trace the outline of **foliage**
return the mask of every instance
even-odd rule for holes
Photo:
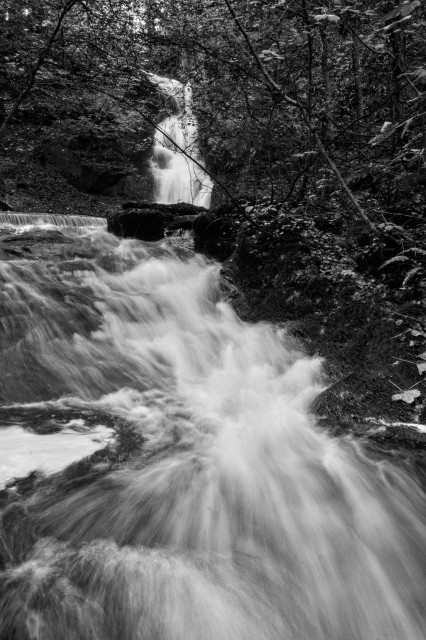
[[[108,129],[129,121],[119,117],[120,109],[135,107],[142,113],[152,114],[159,106],[150,87],[145,71],[176,77],[193,85],[201,129],[202,144],[211,170],[238,194],[257,199],[266,195],[273,201],[301,202],[318,193],[330,197],[336,190],[336,177],[324,161],[315,139],[316,134],[351,186],[357,198],[365,209],[403,207],[408,199],[419,210],[425,205],[426,182],[425,149],[426,145],[425,104],[426,71],[423,58],[426,10],[419,0],[397,2],[358,0],[284,0],[277,1],[247,0],[215,2],[211,0],[92,1],[74,0],[31,0],[24,6],[9,2],[0,25],[1,84],[5,89],[0,111],[6,118],[18,103],[12,122],[31,122],[57,134],[74,127],[78,131]],[[103,95],[116,102],[118,109],[99,107]],[[314,128],[310,130],[296,105],[300,105]],[[30,91],[20,103],[19,99],[31,83]],[[98,106],[88,107],[91,95]],[[65,7],[70,9],[59,23]],[[238,7],[238,17],[231,14]]]
[[[365,0],[334,1],[326,3],[304,0],[266,3],[259,0],[238,2],[238,18],[267,73],[293,99],[303,104],[327,148],[348,176],[357,171],[366,178],[373,172],[381,177],[373,185],[383,205],[389,206],[401,198],[404,176],[416,184],[425,164],[425,101],[422,45],[425,35],[425,10],[418,1],[401,3],[390,11],[388,2],[369,3]],[[213,170],[235,176],[237,189],[256,198],[269,192],[271,199],[304,198],[307,191],[335,187],[331,173],[325,176],[311,135],[295,109],[283,103],[267,83],[224,3],[186,1],[177,3],[161,3],[162,9],[157,10],[158,28],[168,43],[166,67],[195,84],[206,144]],[[179,14],[186,16],[183,23],[178,18]]]

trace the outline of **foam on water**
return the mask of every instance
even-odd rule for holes
[[[50,265],[19,261],[0,264],[2,291],[2,395],[5,406],[52,401],[84,411],[88,408],[131,423],[146,439],[145,461],[64,494],[47,493],[33,499],[31,510],[48,539],[38,543],[27,562],[4,573],[0,581],[0,637],[117,640],[179,639],[276,640],[423,640],[426,623],[424,588],[426,573],[424,496],[414,480],[388,462],[372,462],[348,440],[334,439],[317,426],[309,406],[323,386],[320,358],[306,358],[283,331],[268,324],[244,324],[221,298],[219,266],[200,257],[177,252],[165,244],[116,239],[99,229],[86,231],[93,250],[92,269],[72,276]]]
[[[34,471],[40,471],[46,473],[54,473],[62,470],[70,464],[93,453],[97,450],[106,445],[112,434],[111,430],[101,425],[91,429],[84,429],[84,421],[71,421],[60,432],[53,434],[39,435],[23,429],[19,426],[8,427],[0,430],[0,449],[1,453],[0,468],[0,488],[4,487],[7,482],[17,477],[23,477]]]

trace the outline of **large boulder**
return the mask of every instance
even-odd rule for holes
[[[206,209],[202,207],[183,202],[174,204],[151,203],[144,201],[138,201],[134,202],[127,202],[122,205],[124,210],[130,209],[144,211],[150,211],[154,210],[159,212],[165,216],[165,223],[167,228],[172,231],[179,230],[192,230],[194,222],[200,214],[207,213]]]
[[[169,204],[151,203],[144,201],[131,201],[123,204],[123,211],[110,213],[107,217],[108,231],[120,237],[130,237],[148,241],[161,240],[164,236],[164,230],[193,229],[194,233],[194,249],[218,260],[226,260],[233,252],[235,248],[236,234],[233,221],[232,212],[227,204],[210,211],[188,203]]]
[[[170,220],[171,216],[157,209],[154,204],[151,208],[139,209],[129,209],[119,212],[110,213],[107,217],[107,228],[109,232],[119,237],[128,238],[134,238],[146,241],[154,241],[161,240],[164,236],[165,223]]]
[[[108,231],[120,237],[131,237],[148,241],[158,240],[164,237],[164,230],[166,226],[169,230],[186,229],[192,229],[195,220],[202,214],[207,213],[206,209],[188,203],[166,204],[154,203],[143,201],[130,201],[123,204],[123,211],[110,213],[107,217],[108,225]]]

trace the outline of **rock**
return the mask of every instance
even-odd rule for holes
[[[20,234],[16,235],[5,236],[2,240],[3,243],[11,243],[15,245],[22,245],[26,243],[50,243],[71,244],[72,240],[68,238],[60,231],[56,229],[47,230],[33,229],[33,230],[24,232]]]
[[[150,139],[148,129],[138,136],[128,137],[117,134],[113,135],[98,136],[90,132],[72,137],[66,141],[62,140],[46,140],[39,150],[41,164],[53,167],[64,176],[69,183],[83,193],[104,196],[123,196],[129,198],[150,198],[153,190],[153,178],[149,167]]]
[[[198,215],[180,215],[178,216],[174,216],[170,225],[169,226],[170,228],[175,229],[189,230],[193,229],[194,222],[198,217]]]
[[[149,241],[158,240],[164,237],[164,230],[166,226],[169,230],[182,229],[194,229],[195,250],[221,260],[227,259],[232,253],[235,247],[235,236],[234,227],[230,213],[234,210],[227,205],[223,205],[214,210],[209,211],[204,208],[187,203],[168,204],[152,203],[141,201],[131,201],[123,204],[123,212],[115,212],[108,215],[108,231],[120,237],[131,237]]]
[[[75,259],[73,260],[69,260],[63,261],[58,263],[58,268],[62,271],[69,273],[88,271],[95,271],[95,268],[93,264],[87,260],[81,259]]]
[[[194,222],[200,215],[207,213],[206,209],[187,203],[168,204],[154,203],[143,201],[130,201],[123,204],[123,212],[113,213],[108,216],[108,231],[120,237],[132,237],[147,241],[158,240],[164,237],[164,226],[170,230],[181,229],[192,229]]]
[[[109,232],[119,237],[128,238],[135,238],[146,241],[155,241],[164,238],[164,232],[165,222],[171,218],[154,207],[146,208],[141,211],[140,209],[127,209],[121,212],[116,212],[112,213],[107,216],[107,228]]]
[[[201,214],[195,219],[193,224],[194,236],[194,247],[196,251],[204,253],[219,260],[225,260],[230,257],[235,248],[235,234],[233,222],[230,218],[222,215],[219,208],[211,212]]]
[[[101,165],[93,164],[91,165],[82,165],[80,175],[78,181],[74,181],[76,185],[81,191],[96,195],[117,195],[120,191],[120,184],[126,179],[134,173],[117,166]]]
[[[133,209],[145,210],[147,209],[151,210],[154,209],[160,212],[173,215],[174,216],[195,216],[208,211],[204,208],[187,203],[168,204],[154,203],[143,201],[138,201],[136,202],[132,201],[130,202],[123,203],[122,207],[124,210]]]

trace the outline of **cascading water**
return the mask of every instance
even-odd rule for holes
[[[24,563],[0,572],[0,637],[5,640],[201,640],[423,640],[426,623],[424,588],[426,574],[424,497],[414,479],[388,462],[372,462],[351,441],[334,439],[317,426],[309,408],[320,387],[320,360],[303,357],[283,331],[266,324],[243,324],[220,296],[219,266],[166,244],[117,239],[101,229],[66,229],[67,236],[93,255],[78,271],[62,270],[53,262],[35,263],[24,259],[0,264],[2,325],[2,434],[31,431],[42,442],[47,422],[52,428],[49,442],[74,429],[90,434],[119,420],[132,425],[145,439],[143,457],[88,484],[58,491],[46,488],[32,497],[29,507],[41,537]]]
[[[198,125],[196,117],[193,112],[192,97],[192,90],[189,82],[185,86],[178,81],[149,74],[150,78],[168,100],[172,113],[160,123],[154,137],[153,154],[151,165],[155,183],[155,202],[169,204],[184,202],[204,207],[209,209],[213,184],[211,179],[204,170],[204,164],[198,146]]]
[[[32,227],[36,226],[38,228],[43,225],[49,225],[53,227],[73,227],[77,228],[82,227],[106,227],[106,222],[105,218],[87,216],[51,214],[43,213],[24,213],[20,212],[6,213],[0,212],[0,224],[4,229],[9,227],[15,231],[27,226]]]

